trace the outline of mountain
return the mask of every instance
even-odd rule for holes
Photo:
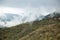
[[[54,18],[60,18],[60,13],[59,12],[56,12],[52,13],[44,17],[45,19]]]
[[[60,40],[60,21],[56,20],[55,21],[52,17],[51,19],[49,18],[47,19],[43,19],[39,21],[37,20],[32,22],[28,22],[18,25],[8,28],[0,28],[0,40]],[[48,15],[50,15],[49,13]]]

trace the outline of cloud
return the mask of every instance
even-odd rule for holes
[[[10,13],[24,13],[25,10],[21,8],[17,8],[7,7],[0,7],[0,14],[7,13],[5,12]]]
[[[4,24],[4,21],[3,22],[0,22],[0,23],[2,23],[2,25],[8,26],[7,27],[11,27],[11,26],[14,26],[23,23],[34,21],[38,19],[41,20],[42,17],[41,16],[45,16],[48,15],[50,13],[54,12],[56,9],[55,8],[46,8],[46,7],[40,7],[40,8],[30,8],[28,7],[28,8],[23,9],[23,11],[20,9],[19,8],[3,7],[1,9],[3,11],[3,13],[0,12],[2,14],[2,17],[0,16],[2,19],[6,21],[6,24]],[[11,21],[6,21],[6,18],[10,20],[9,18],[13,17],[13,19]],[[19,16],[14,16],[14,15],[19,15]],[[9,14],[9,15],[6,15],[6,13]],[[9,15],[12,15],[12,16],[9,16]],[[21,12],[18,11],[20,10]],[[15,11],[16,9],[17,11]],[[21,13],[21,12],[23,12]],[[2,9],[3,9],[3,10]],[[12,10],[12,11],[11,11]],[[9,12],[10,11],[10,12]],[[16,12],[16,13],[15,13]],[[4,16],[5,15],[5,16]],[[5,17],[6,16],[6,17]],[[5,18],[4,17],[5,17]]]

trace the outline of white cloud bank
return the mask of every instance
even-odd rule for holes
[[[3,24],[5,23],[0,21],[0,24],[8,27],[14,26],[22,23],[34,21],[38,18],[39,18],[39,20],[41,15],[45,16],[48,15],[48,14],[53,12],[57,10],[54,8],[47,8],[43,7],[37,8],[23,8],[25,9],[21,8],[17,8],[5,7],[0,7],[0,17],[7,13],[10,14],[8,13],[15,14],[22,16],[23,17],[16,16],[18,17],[13,17],[15,18],[11,20],[13,21],[8,22],[5,24]],[[21,20],[26,19],[24,21]],[[7,16],[7,18],[8,18],[8,17]],[[26,17],[27,17],[28,18],[26,18]]]

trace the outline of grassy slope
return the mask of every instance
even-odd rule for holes
[[[59,22],[55,20],[50,19],[48,20],[36,21],[32,23],[34,24],[31,25],[28,23],[23,24],[15,26],[15,27],[8,28],[2,29],[0,29],[0,40],[60,40],[60,22]]]
[[[55,24],[49,24],[51,25],[46,25],[39,28],[25,36],[18,40],[60,40],[60,26],[58,26]]]

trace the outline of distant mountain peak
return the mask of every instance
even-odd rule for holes
[[[54,12],[50,14],[49,13],[46,17],[45,15],[45,19],[54,18],[60,18],[60,13],[58,12]]]

